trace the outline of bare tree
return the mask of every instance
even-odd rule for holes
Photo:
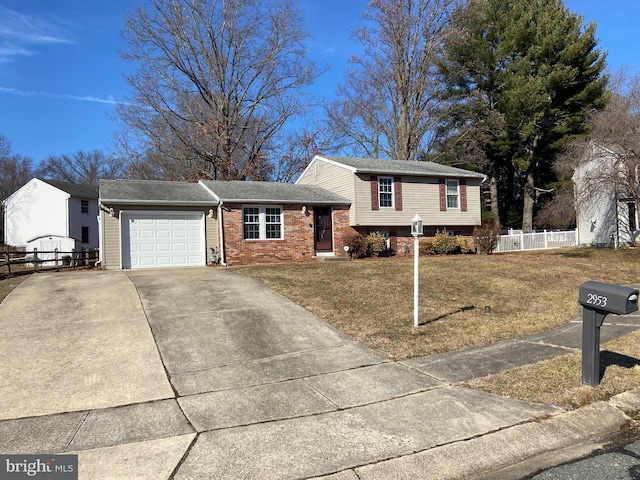
[[[271,2],[263,0],[148,0],[146,9],[140,8],[127,17],[124,35],[129,47],[122,57],[137,63],[138,71],[126,77],[133,90],[131,101],[118,105],[117,116],[125,128],[120,144],[126,148],[129,144],[146,153],[138,159],[165,159],[146,170],[164,173],[169,178],[192,179],[206,177],[216,179],[263,179],[270,173],[272,154],[283,126],[305,110],[305,97],[301,91],[319,75],[317,66],[306,59],[301,16],[290,0]]]
[[[12,153],[11,143],[5,135],[0,134],[0,241],[4,239],[4,202],[8,197],[32,178],[32,160],[27,157]]]
[[[275,181],[282,182],[290,182],[295,180],[305,169],[314,156],[320,154],[327,154],[334,150],[325,130],[320,127],[306,127],[298,131],[294,132],[285,138],[284,143],[281,148],[281,155],[280,160],[272,176]]]
[[[98,185],[99,179],[104,179],[123,178],[128,176],[128,164],[121,158],[109,157],[99,150],[95,150],[89,152],[81,151],[71,154],[65,154],[57,156],[50,156],[41,162],[34,175],[48,179],[59,180],[77,184],[92,185]]]
[[[404,160],[416,160],[421,152],[425,150],[434,124],[432,109],[440,83],[434,81],[436,58],[448,29],[448,19],[457,1],[453,0],[371,0],[362,18],[369,24],[353,33],[364,49],[362,56],[354,56],[350,61],[355,67],[348,72],[344,85],[338,87],[338,98],[327,110],[331,127],[336,134],[347,140],[354,153],[377,157],[387,157]]]
[[[609,96],[607,105],[604,109],[588,111],[586,116],[590,134],[569,144],[565,154],[555,162],[554,167],[560,177],[568,177],[576,171],[576,189],[573,200],[575,209],[584,211],[593,208],[598,199],[615,195],[615,202],[621,201],[636,206],[640,206],[640,193],[638,189],[638,171],[640,163],[640,75],[630,76],[622,69],[609,76]],[[542,222],[550,214],[559,220],[568,214],[567,210],[559,208],[566,203],[559,192],[559,199],[551,202],[541,210]],[[634,224],[634,219],[629,218],[625,221],[629,226]],[[623,213],[621,208],[618,213]]]

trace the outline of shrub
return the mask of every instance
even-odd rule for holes
[[[419,254],[422,255],[434,255],[435,253],[434,247],[432,241],[428,239],[424,239],[419,241]]]
[[[367,243],[364,237],[360,233],[354,232],[348,235],[345,240],[345,245],[349,247],[349,253],[353,259],[366,257],[367,253]]]
[[[432,242],[435,254],[451,254],[456,253],[458,246],[456,238],[451,236],[445,231],[437,231],[435,236],[433,237]]]
[[[472,250],[471,244],[468,238],[463,236],[459,235],[455,237],[456,243],[457,249],[456,247],[457,252],[456,253],[466,254],[471,253],[473,253],[473,248]]]
[[[475,228],[473,233],[475,246],[479,254],[491,254],[497,245],[498,236],[500,232],[499,227],[490,224],[486,224]]]
[[[387,250],[387,246],[386,239],[380,232],[372,232],[366,237],[367,253],[373,256],[378,256],[382,254]]]

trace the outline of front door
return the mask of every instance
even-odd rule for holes
[[[332,231],[331,208],[329,207],[314,208],[315,251],[333,251],[332,242]]]

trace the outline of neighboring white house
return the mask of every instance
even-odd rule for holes
[[[634,244],[640,233],[638,229],[638,214],[635,201],[629,193],[629,185],[627,169],[623,158],[615,150],[593,143],[588,157],[576,168],[573,176],[576,210],[576,216],[579,244],[592,245],[620,246]]]
[[[23,248],[32,240],[43,236],[70,237],[83,248],[99,248],[98,214],[98,186],[80,185],[66,182],[33,178],[4,201],[5,213],[5,227],[4,244]]]

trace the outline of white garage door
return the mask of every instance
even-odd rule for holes
[[[184,214],[161,213],[145,214],[123,214],[122,219],[122,246],[123,268],[144,268],[190,266],[205,266],[204,231],[204,218],[202,213]]]

